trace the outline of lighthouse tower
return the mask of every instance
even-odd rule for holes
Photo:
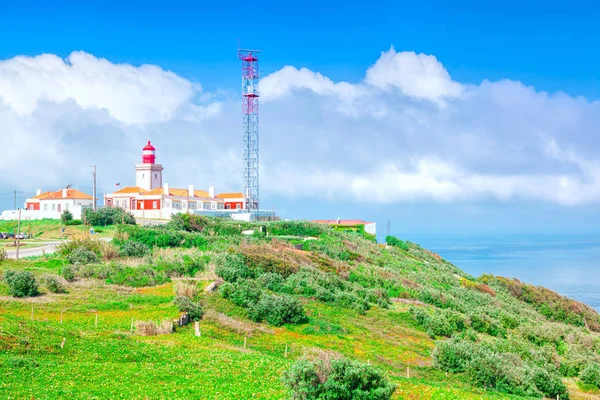
[[[162,173],[163,169],[162,165],[155,163],[156,158],[155,153],[156,149],[152,146],[150,141],[148,141],[147,145],[143,148],[142,163],[136,165],[136,186],[137,186],[146,190],[151,190],[162,187]]]

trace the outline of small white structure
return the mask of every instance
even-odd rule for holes
[[[53,192],[43,192],[39,189],[34,197],[27,199],[25,204],[21,212],[21,219],[26,220],[34,220],[47,218],[50,219],[60,219],[61,213],[66,210],[70,211],[75,219],[81,219],[82,212],[86,208],[91,208],[93,204],[93,200],[92,196],[78,190],[70,188],[66,188]],[[18,210],[4,210],[0,216],[0,219],[7,220],[13,220],[18,218]]]

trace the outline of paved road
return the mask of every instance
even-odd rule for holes
[[[44,243],[44,245],[42,246],[31,248],[19,248],[19,258],[34,256],[40,256],[44,254],[50,254],[55,252],[58,245],[62,243],[61,241],[49,241]],[[16,259],[16,249],[6,250],[7,257],[12,259]]]

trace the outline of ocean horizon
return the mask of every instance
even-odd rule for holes
[[[600,312],[600,233],[564,234],[547,233],[541,234],[431,234],[419,234],[401,234],[397,236],[418,244],[438,254],[461,269],[475,277],[485,274],[490,274],[515,278],[527,283],[546,287],[568,297],[588,305]]]

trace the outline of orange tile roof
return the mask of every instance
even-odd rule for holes
[[[76,189],[66,189],[67,193],[66,198],[63,194],[63,190],[62,189],[55,192],[51,192],[46,196],[40,199],[40,200],[63,199],[80,199],[93,200],[92,196],[89,195]]]
[[[139,193],[145,193],[148,191],[144,189],[136,186],[131,186],[133,187],[125,187],[113,193],[114,194],[120,194]]]
[[[244,198],[243,193],[239,192],[233,192],[231,193],[221,193],[216,195],[217,198]]]
[[[312,220],[311,222],[322,224],[337,225],[349,226],[356,225],[362,225],[372,223],[362,220],[341,220],[340,219],[339,224],[337,219],[335,220]]]
[[[163,195],[164,193],[164,192],[163,188],[155,188],[155,189],[148,191],[147,191],[142,194],[147,195]]]
[[[53,193],[54,192],[49,191],[48,192],[44,192],[39,195],[37,195],[31,198],[32,199],[41,199]]]
[[[195,196],[198,197],[208,198],[210,197],[208,192],[204,190],[195,190],[194,193]]]

